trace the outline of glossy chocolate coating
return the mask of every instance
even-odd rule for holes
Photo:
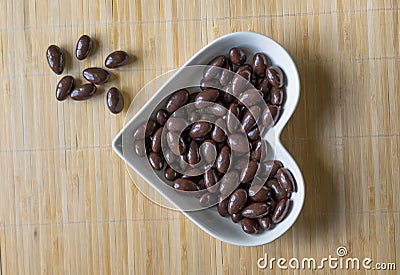
[[[187,90],[186,89],[182,89],[177,91],[172,94],[166,104],[165,108],[167,112],[172,113],[184,105],[189,101],[189,94]]]
[[[96,86],[90,83],[86,83],[88,84],[83,84],[83,85],[79,87],[74,89],[71,93],[71,98],[78,101],[85,100],[93,96],[97,91],[97,90]]]
[[[285,198],[281,200],[280,200],[276,206],[274,213],[272,215],[272,222],[276,224],[277,223],[281,222],[285,217],[289,209],[290,201],[289,199]]]
[[[237,48],[235,47],[231,49],[230,48],[229,55],[230,60],[234,65],[239,66],[243,65],[246,60],[246,55],[244,51],[240,48]]]
[[[279,88],[283,87],[284,83],[284,75],[282,70],[277,66],[269,66],[266,70],[266,77],[270,83],[274,86]]]
[[[252,68],[254,73],[256,77],[261,78],[263,78],[265,75],[265,70],[267,66],[267,60],[266,56],[262,53],[256,53],[253,57],[252,64]]]
[[[265,230],[269,230],[271,228],[272,224],[271,218],[269,216],[265,216],[261,218],[258,218],[258,223],[261,229]]]
[[[71,93],[74,88],[74,79],[73,77],[68,75],[69,76],[65,76],[58,82],[56,90],[56,96],[57,100],[62,101],[66,99]]]
[[[77,42],[76,49],[75,53],[78,60],[82,60],[86,58],[90,53],[92,49],[93,43],[91,39],[88,35],[82,35],[78,40]]]
[[[220,151],[217,158],[216,163],[216,167],[219,173],[224,174],[225,174],[229,167],[230,163],[230,150],[228,146],[224,146]]]
[[[122,51],[118,50],[120,51],[115,51],[111,53],[106,57],[105,62],[105,66],[112,69],[115,68],[120,67],[128,63],[129,61],[129,55],[124,51]]]
[[[172,181],[176,179],[179,175],[179,173],[174,170],[174,169],[169,166],[168,165],[164,171],[164,175],[167,180]]]
[[[106,70],[97,67],[93,67],[91,68],[86,68],[82,73],[84,78],[88,81],[94,84],[100,85],[104,84],[109,81],[110,75]]]
[[[148,161],[149,159],[150,164],[154,170],[160,170],[162,169],[164,164],[164,160],[162,156],[163,155],[157,154],[159,153],[150,152],[148,156]]]
[[[259,227],[257,220],[247,218],[243,218],[241,222],[241,224],[243,231],[249,234],[254,234],[258,233]]]
[[[279,183],[282,187],[284,189],[289,193],[295,192],[294,191],[294,180],[292,175],[290,171],[286,168],[281,168],[277,170],[276,177]]]
[[[47,49],[46,53],[47,61],[49,66],[53,72],[59,75],[62,74],[63,70],[64,70],[65,62],[64,55],[62,51],[58,46],[54,45],[50,45]]]
[[[245,207],[242,211],[242,215],[247,218],[252,218],[252,219],[256,218],[260,218],[268,214],[271,209],[271,206],[263,202],[254,202],[256,203],[252,203]]]
[[[227,209],[229,198],[225,198],[225,199],[219,202],[217,206],[218,213],[223,217],[228,216],[228,211]]]
[[[117,114],[121,112],[123,110],[124,106],[124,99],[121,92],[115,87],[113,87],[109,89],[106,96],[107,100],[107,106],[112,113]]]
[[[231,215],[240,211],[245,207],[247,200],[247,194],[246,190],[242,189],[237,189],[237,190],[233,192],[229,199],[228,206],[228,213]]]

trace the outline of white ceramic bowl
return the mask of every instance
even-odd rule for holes
[[[273,64],[282,68],[286,76],[286,101],[280,118],[273,130],[267,133],[268,140],[274,139],[273,144],[275,152],[275,158],[281,161],[292,173],[296,181],[296,192],[292,194],[290,208],[286,218],[272,229],[258,234],[250,235],[243,232],[240,224],[234,224],[229,217],[224,218],[219,215],[215,207],[197,211],[182,211],[189,219],[210,235],[222,241],[239,246],[253,246],[262,245],[273,241],[282,235],[293,225],[300,213],[304,202],[305,191],[303,177],[297,164],[280,142],[280,134],[296,108],[300,94],[300,84],[298,72],[295,64],[290,56],[282,46],[272,39],[261,34],[250,32],[237,32],[220,37],[203,48],[181,67],[182,68],[193,65],[205,65],[214,57],[222,54],[226,55],[231,47],[240,47],[245,49],[249,56],[257,52],[262,52],[266,54]],[[174,84],[172,80],[176,81],[175,75],[169,79],[129,121],[113,141],[113,148],[118,155],[125,160],[128,166],[132,168],[151,186],[172,203],[179,206],[177,194],[152,171],[145,157],[140,161],[133,161],[133,150],[122,150],[122,135],[130,134],[145,120],[154,109],[168,94],[164,87]]]

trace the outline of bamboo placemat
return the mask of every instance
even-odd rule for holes
[[[337,256],[336,248],[346,246],[349,257],[370,257],[376,262],[396,262],[399,270],[400,240],[400,156],[400,85],[398,79],[400,69],[399,8],[398,1],[294,1],[173,1],[79,1],[1,0],[0,5],[0,77],[1,81],[0,112],[0,274],[215,274],[258,273],[257,260],[262,256],[293,258]],[[137,61],[115,73],[113,84],[123,90],[127,105],[145,83],[166,71],[178,67],[205,45],[216,38],[234,31],[256,31],[274,38],[288,50],[297,64],[301,78],[301,97],[298,108],[283,133],[283,141],[302,169],[306,185],[306,202],[302,213],[293,228],[275,242],[264,246],[249,248],[237,247],[220,242],[203,232],[178,212],[166,210],[150,202],[140,194],[126,172],[123,163],[111,149],[111,140],[123,126],[124,114],[112,115],[105,106],[104,92],[85,102],[57,102],[54,95],[55,85],[60,78],[51,72],[46,63],[45,52],[48,45],[56,43],[69,52],[65,74],[79,75],[84,67],[102,65],[106,55],[114,49],[124,49],[137,57]],[[83,63],[72,58],[76,40],[84,32],[98,41],[94,54]],[[317,272],[323,274],[334,271],[326,268]],[[299,270],[299,274],[309,274],[311,270]],[[282,270],[275,267],[273,273],[281,274]]]

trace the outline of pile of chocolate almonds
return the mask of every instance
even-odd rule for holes
[[[56,89],[56,99],[63,102],[68,96],[77,101],[86,100],[92,97],[98,90],[96,85],[103,85],[109,81],[110,75],[108,71],[99,67],[91,67],[83,70],[82,75],[89,83],[85,83],[79,87],[75,87],[75,80],[73,76],[69,75],[63,77],[58,83]],[[53,72],[60,76],[63,73],[65,65],[65,57],[62,50],[57,45],[50,45],[46,52],[48,63]],[[124,107],[124,100],[120,91],[115,87],[111,87],[108,91],[106,97],[106,102],[108,107],[111,112],[116,114],[121,112]],[[82,35],[78,40],[75,52],[76,57],[80,62],[91,54],[93,46],[93,40],[87,35]],[[107,56],[105,60],[105,67],[112,69],[117,68],[126,64],[129,62],[129,55],[124,51],[114,51]]]
[[[265,230],[270,230],[283,221],[290,211],[292,193],[296,192],[296,181],[290,170],[281,161],[267,157],[268,145],[265,135],[266,131],[274,126],[279,119],[285,100],[285,79],[283,70],[271,62],[265,53],[259,52],[253,54],[248,59],[244,49],[236,47],[231,49],[224,55],[215,56],[203,69],[201,81],[191,86],[174,91],[153,110],[152,116],[133,131],[133,149],[138,157],[147,157],[152,170],[164,172],[156,174],[179,193],[196,198],[200,206],[204,208],[214,206],[221,216],[228,217],[235,223],[240,223],[244,232],[252,235]]]

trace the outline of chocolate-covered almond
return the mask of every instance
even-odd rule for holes
[[[228,206],[228,213],[231,215],[240,211],[245,207],[247,200],[247,194],[246,190],[239,188],[241,189],[238,189],[232,193],[229,199]]]
[[[221,85],[218,79],[214,79],[215,78],[205,81],[203,78],[200,82],[200,86],[199,84],[201,90],[204,90],[212,88],[213,89],[220,89],[221,87]]]
[[[258,88],[264,95],[265,96],[269,95],[272,85],[272,83],[271,85],[267,78],[262,78],[264,79],[261,79],[258,85]]]
[[[274,86],[279,88],[283,87],[284,83],[284,75],[281,69],[277,66],[269,66],[266,70],[266,77],[270,83]]]
[[[208,107],[209,112],[217,116],[221,117],[225,115],[227,111],[222,102],[217,102],[219,103],[214,104],[213,105]]]
[[[217,194],[208,192],[206,192],[200,197],[199,201],[201,206],[209,206],[213,205],[218,201],[218,197]]]
[[[142,139],[138,139],[140,140],[135,140],[134,143],[134,148],[136,155],[138,155],[140,157],[144,157],[146,154],[145,141]]]
[[[283,165],[280,161],[276,160],[268,160],[260,163],[259,167],[258,176],[264,178],[271,178],[275,176],[279,168],[283,167]]]
[[[157,123],[161,126],[165,126],[164,125],[168,119],[169,115],[165,110],[161,109],[157,111],[156,115],[156,119]]]
[[[228,146],[224,146],[220,151],[217,158],[216,163],[216,167],[219,173],[224,174],[228,170],[230,163],[230,150]]]
[[[242,73],[245,77],[242,76],[238,74],[236,74],[232,77],[231,84],[231,90],[232,94],[236,96],[243,92],[246,88],[250,86],[249,81],[250,81],[251,73],[250,71],[244,71],[244,73]],[[247,78],[248,74],[250,74],[249,77],[250,78]]]
[[[197,142],[193,140],[192,140],[189,147],[187,155],[188,163],[192,165],[193,165],[199,162],[200,158],[199,152],[199,148]]]
[[[222,86],[226,86],[229,82],[231,79],[233,75],[232,68],[232,64],[230,60],[228,59],[226,59],[225,65],[224,69],[220,71],[219,76],[219,81],[221,85]]]
[[[242,215],[247,218],[253,218],[251,219],[263,217],[268,214],[271,209],[271,207],[270,206],[263,202],[254,202],[256,203],[252,203],[244,208],[242,211]]]
[[[65,76],[58,82],[56,90],[56,96],[57,100],[61,101],[65,100],[72,91],[74,88],[74,79],[73,77],[68,75],[69,76]]]
[[[65,62],[64,56],[62,51],[58,46],[54,45],[50,45],[47,49],[46,53],[47,61],[49,66],[53,72],[59,75],[62,74],[63,70],[64,70]]]
[[[203,180],[206,187],[209,191],[210,192],[214,193],[218,191],[218,188],[214,187],[213,189],[213,187],[218,181],[218,177],[216,172],[214,168],[210,168],[212,169],[207,170],[204,174]]]
[[[274,86],[274,87],[271,88],[270,95],[270,100],[271,104],[280,106],[283,103],[284,97],[283,89]]]
[[[278,182],[275,178],[271,178],[267,180],[266,185],[270,188],[274,198],[279,201],[285,198],[287,198],[288,194]]]
[[[186,120],[186,119],[178,117],[170,117],[166,123],[166,127],[169,131],[174,132],[180,133],[183,129],[185,129],[188,123]]]
[[[116,87],[113,87],[109,89],[106,96],[107,102],[107,106],[112,113],[117,114],[121,112],[123,110],[124,106],[124,99],[121,93]]]
[[[152,151],[156,153],[160,152],[161,148],[161,137],[163,129],[163,127],[159,127],[161,128],[158,128],[152,137],[151,143],[151,147]]]
[[[185,191],[199,191],[199,187],[194,183],[196,182],[190,181],[192,180],[179,178],[175,180],[174,183],[173,187],[178,190]]]
[[[241,225],[244,232],[250,234],[254,234],[258,233],[259,227],[257,220],[247,218],[243,218],[241,221]]]
[[[257,162],[260,162],[260,160],[264,161],[267,154],[267,145],[263,139],[259,139],[255,141],[252,146],[252,149],[250,157],[251,159]]]
[[[262,228],[264,230],[269,230],[271,228],[272,224],[271,218],[269,216],[265,216],[261,218],[258,218],[258,223],[261,229]]]
[[[82,73],[84,78],[88,81],[94,84],[101,85],[107,83],[110,77],[110,74],[105,70],[101,68],[96,67],[92,67],[90,68],[86,68]]]
[[[229,111],[226,118],[227,128],[230,133],[233,133],[237,131],[239,127],[238,116],[240,111],[239,107],[237,103],[232,103],[229,107]]]
[[[225,199],[219,202],[217,206],[218,213],[223,217],[229,216],[228,215],[228,211],[227,209],[229,198],[225,198]]]
[[[235,151],[239,153],[245,153],[249,151],[249,146],[248,141],[245,135],[241,134],[233,134],[228,137],[228,144],[232,151]]]
[[[294,191],[294,180],[292,175],[290,171],[286,168],[281,168],[277,170],[276,177],[280,185],[289,193],[295,192]]]
[[[242,172],[240,176],[241,182],[246,184],[251,183],[252,179],[253,180],[258,168],[258,164],[254,160],[250,160],[247,166]]]
[[[271,196],[271,191],[269,188],[269,187],[262,185],[255,185],[255,184],[251,186],[250,187],[248,191],[248,195],[251,200],[255,202],[263,202],[268,200]]]
[[[154,170],[160,170],[162,169],[164,164],[164,160],[162,156],[160,154],[152,152],[150,152],[148,156],[148,161],[149,159],[150,164]]]
[[[167,163],[170,164],[174,163],[177,159],[178,156],[173,153],[169,148],[163,148],[163,151],[164,157]]]
[[[145,126],[145,136],[148,137],[152,135],[157,129],[157,123],[153,120],[151,119],[147,121],[148,122],[144,124]]]
[[[164,175],[166,179],[170,181],[174,181],[179,175],[180,174],[171,167],[169,166],[168,165],[164,171]]]
[[[269,128],[271,128],[275,124],[278,119],[280,115],[280,106],[272,105],[267,105],[267,108],[263,111],[262,118],[262,122],[264,127],[268,129]]]
[[[290,202],[287,198],[283,198],[285,199],[280,200],[276,206],[274,213],[273,213],[271,218],[273,223],[276,223],[274,224],[281,222],[285,217],[286,216],[289,209]]]
[[[229,58],[232,63],[237,66],[239,66],[243,65],[246,60],[246,55],[244,51],[242,49],[234,47],[235,48],[231,48],[229,52]]]
[[[134,132],[133,136],[134,140],[138,140],[145,139],[145,137],[151,136],[149,135],[145,135],[147,134],[146,131],[146,124],[148,123],[142,123]]]
[[[254,141],[259,139],[260,137],[260,132],[259,127],[255,126],[254,128],[247,132],[247,137],[248,137],[250,141]]]
[[[225,122],[221,119],[217,120],[215,125],[213,125],[213,128],[211,132],[211,137],[215,142],[219,143],[223,143],[226,139],[227,138],[224,131],[219,127],[216,125],[220,125]]]
[[[167,112],[172,113],[184,105],[189,101],[189,94],[187,90],[186,89],[182,89],[173,93],[168,100],[165,108]]]
[[[135,140],[142,139],[143,139],[152,135],[157,129],[157,123],[153,120],[151,119],[146,122],[141,124],[135,131],[133,136]]]
[[[219,95],[219,91],[215,89],[207,89],[202,91],[196,96],[195,102],[195,106],[198,108],[202,108],[207,105],[202,103],[204,102],[215,102],[217,99]]]
[[[243,65],[238,67],[235,71],[235,73],[239,75],[248,81],[250,81],[251,80],[252,70],[251,66],[247,64],[245,64]]]
[[[86,58],[90,53],[92,48],[93,43],[91,39],[88,35],[83,35],[78,39],[76,47],[76,52],[75,52],[77,60],[82,60]]]
[[[237,223],[243,219],[243,217],[241,213],[242,212],[236,212],[238,213],[233,213],[231,216],[231,218],[232,222]]]
[[[248,132],[255,126],[260,115],[261,110],[259,106],[255,105],[251,107],[244,113],[242,120],[242,126],[244,130],[246,133]]]
[[[129,61],[129,55],[124,51],[122,51],[118,50],[120,51],[115,51],[111,53],[106,57],[105,62],[105,66],[108,68],[116,68],[124,65],[128,63]]]
[[[189,132],[189,136],[192,138],[198,138],[203,137],[208,134],[211,130],[212,129],[212,125],[208,122],[202,121],[198,122],[195,122],[192,126]]]
[[[219,67],[223,67],[225,64],[225,56],[221,55],[213,59],[204,70],[203,73],[203,78],[206,82],[207,81],[213,78],[221,71]]]
[[[83,85],[79,87],[74,89],[71,93],[71,98],[78,101],[85,100],[93,96],[97,91],[97,90],[96,86],[90,83],[86,83],[88,84],[83,84]]]
[[[265,70],[267,66],[267,60],[266,56],[262,53],[256,53],[253,57],[252,63],[252,67],[254,75],[259,78],[263,78],[265,74]]]
[[[212,153],[214,147],[215,149],[215,143],[211,140],[205,140],[201,147],[201,149],[202,153],[205,158],[206,162],[210,164],[214,163],[215,159],[216,155],[215,157]]]
[[[244,105],[247,107],[249,107],[255,105],[259,103],[263,100],[262,96],[261,96],[259,91],[255,89],[251,89],[243,92],[239,95],[238,100],[239,105]]]

